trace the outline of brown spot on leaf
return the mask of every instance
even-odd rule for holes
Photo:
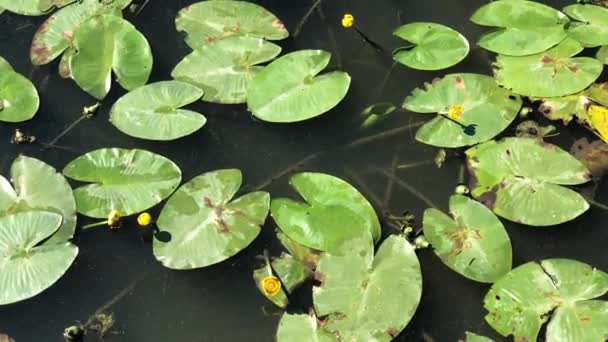
[[[568,68],[571,72],[575,73],[579,71],[579,68],[576,66],[568,66]]]
[[[74,35],[73,31],[64,31],[62,34],[66,39],[71,40],[72,40]]]
[[[482,240],[482,235],[478,229],[466,228],[458,228],[457,230],[450,232],[444,233],[449,239],[453,241],[453,245],[451,253],[456,256],[460,254],[463,250],[471,248],[472,245],[471,242],[472,239],[477,240]]]
[[[315,286],[322,286],[326,279],[326,274],[322,272],[315,271],[313,275],[313,279],[315,282]]]
[[[491,209],[495,207],[497,197],[496,193],[497,189],[495,188],[491,190],[482,194],[482,195],[478,197],[479,202],[483,204],[487,207]]]
[[[399,332],[399,330],[395,328],[389,328],[386,333],[392,338],[396,338],[398,336]]]
[[[541,60],[542,63],[547,64],[552,62],[553,60],[550,56],[546,55],[545,54]]]
[[[459,76],[456,76],[455,81],[455,85],[456,89],[457,89],[461,90],[465,88],[464,80]]]
[[[527,338],[523,337],[514,337],[514,342],[529,342],[529,340]]]
[[[284,30],[285,28],[283,22],[277,19],[272,22],[272,27],[276,28],[280,30]]]

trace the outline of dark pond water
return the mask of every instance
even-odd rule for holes
[[[243,106],[223,106],[199,103],[190,107],[208,116],[209,121],[203,129],[189,137],[168,143],[148,142],[123,135],[107,121],[109,108],[125,92],[116,83],[96,117],[82,122],[56,144],[64,147],[44,150],[38,145],[16,145],[9,142],[16,127],[44,142],[50,141],[81,114],[82,108],[95,102],[71,81],[61,79],[56,72],[57,63],[42,67],[32,67],[28,58],[30,40],[43,18],[27,18],[5,13],[0,16],[0,53],[15,69],[32,79],[41,94],[41,110],[31,122],[14,125],[0,124],[0,172],[7,176],[12,160],[19,154],[37,157],[59,169],[80,154],[102,147],[142,148],[164,155],[180,165],[185,181],[208,170],[232,167],[240,168],[244,173],[246,189],[264,185],[275,196],[292,194],[285,175],[300,170],[318,171],[336,175],[350,181],[372,200],[379,213],[400,213],[408,209],[419,217],[428,205],[396,182],[387,195],[387,179],[381,169],[408,183],[440,208],[446,209],[449,195],[458,182],[461,159],[449,158],[440,170],[431,163],[437,149],[414,142],[413,131],[406,125],[426,119],[424,115],[400,112],[378,126],[362,130],[355,117],[363,108],[375,102],[391,101],[398,105],[410,91],[424,82],[451,72],[471,72],[491,74],[491,55],[475,47],[465,61],[453,68],[439,72],[423,72],[392,65],[391,58],[368,47],[354,32],[342,29],[338,21],[346,11],[354,14],[359,28],[389,51],[399,46],[399,41],[390,35],[399,24],[416,21],[432,21],[453,27],[474,42],[484,30],[468,22],[468,18],[485,0],[411,0],[325,0],[303,25],[299,35],[278,43],[287,51],[310,48],[325,49],[334,53],[332,64],[349,72],[353,80],[349,94],[343,103],[326,115],[304,123],[285,125],[268,124],[254,120]],[[150,243],[143,242],[133,222],[116,234],[102,228],[81,233],[74,239],[81,251],[75,263],[60,281],[37,297],[20,303],[0,307],[0,331],[13,336],[18,342],[61,341],[62,329],[76,321],[85,321],[97,310],[104,307],[115,315],[117,322],[105,341],[272,341],[280,315],[255,288],[251,275],[257,256],[267,247],[276,254],[281,250],[273,234],[274,223],[269,219],[260,237],[245,251],[221,264],[203,269],[178,272],[163,268],[153,257]],[[468,330],[500,339],[484,321],[483,296],[489,287],[467,280],[451,271],[429,250],[419,252],[424,284],[422,301],[414,318],[397,341],[457,341]],[[555,228],[531,228],[505,222],[513,244],[515,266],[533,260],[556,257],[573,258],[608,271],[605,245],[608,241],[607,213],[594,207],[579,219]],[[155,57],[152,81],[169,80],[171,69],[190,51],[173,26],[176,12],[195,0],[151,0],[137,17],[126,15],[149,40]],[[292,33],[316,0],[257,0],[283,20]],[[584,132],[562,129],[559,137],[552,140],[567,147]],[[393,170],[392,166],[426,161],[419,167]],[[606,187],[600,187],[598,201],[608,202]],[[544,1],[560,9],[567,1]],[[383,218],[385,235],[393,232]],[[91,222],[79,216],[80,225]],[[88,341],[99,339],[92,334]],[[515,133],[512,126],[506,134]]]

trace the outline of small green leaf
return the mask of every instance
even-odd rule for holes
[[[160,230],[171,234],[171,240],[167,242],[155,240],[153,245],[155,257],[166,267],[174,269],[191,269],[209,266],[225,260],[247,247],[259,234],[267,216],[271,197],[265,192],[253,192],[232,200],[242,183],[241,171],[234,169],[228,169],[205,173],[196,177],[178,189],[174,195],[170,198],[160,214],[157,224]]]
[[[113,106],[110,112],[110,121],[121,131],[131,136],[144,139],[157,140],[173,140],[193,133],[201,128],[206,122],[206,118],[199,113],[179,108],[196,101],[203,95],[203,91],[196,87],[187,83],[176,81],[163,81],[140,87],[121,97]]]
[[[579,21],[570,23],[567,27],[567,32],[570,37],[575,39],[587,47],[593,47],[603,45],[608,45],[608,9],[600,6],[585,4],[576,4],[565,7],[563,10],[566,14]]]
[[[446,265],[458,273],[472,280],[488,283],[493,283],[511,270],[512,260],[512,251],[509,237],[502,224],[492,212],[480,203],[460,195],[455,195],[450,198],[450,212],[453,219],[435,208],[427,209],[424,213],[423,224],[424,234],[432,246],[434,251]]]
[[[590,180],[591,174],[584,165],[568,153],[556,146],[535,139],[523,138],[507,138],[498,142],[490,141],[472,148],[466,151],[468,165],[470,172],[470,187],[472,196],[491,209],[498,215],[510,220],[533,226],[549,226],[572,220],[586,211],[590,206],[580,194],[562,185],[573,185],[582,184]]]
[[[474,333],[470,332],[466,332],[465,339],[465,341],[463,342],[493,342],[495,341],[491,339],[484,336],[478,335]]]
[[[11,68],[10,64],[0,57],[0,121],[11,122],[22,122],[30,119],[35,115],[38,110],[40,101],[37,90],[30,80],[15,71]]]
[[[312,270],[304,262],[299,260],[288,254],[283,253],[279,258],[275,259],[271,262],[272,268],[276,273],[282,284],[281,290],[273,296],[266,294],[263,288],[263,279],[269,276],[268,268],[265,265],[253,271],[253,278],[258,288],[263,295],[277,306],[284,308],[287,306],[288,302],[287,294],[289,294],[295,289],[312,276]]]
[[[393,58],[398,62],[412,68],[422,70],[438,70],[450,67],[458,63],[464,59],[469,52],[469,44],[466,38],[456,31],[446,26],[434,23],[422,22],[418,22],[401,26],[392,34],[412,44],[412,46],[408,46],[396,50],[393,54]]]
[[[78,212],[89,217],[106,218],[111,210],[117,210],[125,217],[145,210],[159,203],[173,193],[181,181],[181,172],[177,165],[165,157],[143,150],[134,149],[106,148],[90,152],[71,161],[63,170],[64,175],[77,181],[95,183],[79,187],[74,190]]]
[[[62,216],[56,213],[40,211],[27,211],[0,218],[0,284],[2,284],[2,291],[0,291],[0,305],[13,303],[30,298],[42,292],[56,282],[68,269],[78,254],[78,247],[68,242],[39,245],[45,239],[55,233],[62,223]]]
[[[582,51],[583,47],[575,40],[567,38],[558,45],[544,52],[528,56],[517,57],[498,55],[495,67],[495,75],[497,83],[519,94],[534,97],[556,97],[574,94],[583,90],[593,83],[601,74],[603,66],[598,60],[588,57],[573,57]],[[530,80],[530,75],[534,75],[534,80]],[[507,0],[515,2],[520,0]]]
[[[233,36],[249,36],[272,40],[279,40],[287,38],[289,34],[282,22],[266,9],[256,4],[243,1],[202,1],[191,5],[181,10],[176,17],[176,30],[187,34],[186,41],[191,48],[197,49],[207,44]]]
[[[285,198],[273,199],[271,205],[271,215],[284,234],[302,245],[322,251],[332,251],[339,247],[344,240],[350,237],[368,234],[377,242],[381,235],[380,223],[373,208],[363,195],[348,183],[336,177],[320,173],[300,173],[291,177],[290,183],[307,203],[300,202]]]
[[[350,77],[346,72],[336,71],[318,75],[328,64],[331,56],[329,52],[318,50],[302,50],[287,54],[277,59],[257,74],[250,84],[247,96],[247,104],[253,115],[264,121],[286,123],[306,120],[320,115],[335,107],[346,95],[350,85]]]
[[[496,27],[498,28],[483,35],[478,43],[481,47],[499,54],[514,56],[522,56],[540,53],[560,43],[567,35],[563,27],[569,22],[568,16],[546,5],[532,1],[522,0],[500,0],[491,2],[479,8],[471,18],[472,22],[484,26]]]

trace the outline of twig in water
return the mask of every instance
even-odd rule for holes
[[[301,159],[290,165],[286,168],[273,175],[258,185],[253,189],[260,190],[265,188],[271,184],[274,181],[281,178],[287,174],[292,172],[299,168],[303,165],[313,160],[317,159],[321,155],[325,152],[318,152],[309,155]]]
[[[322,0],[314,0],[314,2],[309,9],[296,26],[295,30],[294,31],[293,38],[297,38],[300,33],[302,28],[309,19],[312,14],[317,7],[321,4]]]
[[[362,190],[366,193],[379,210],[384,213],[386,209],[382,204],[382,202],[376,193],[372,191],[364,180],[351,169],[345,166],[344,170],[349,177],[353,179]]]
[[[603,204],[594,200],[595,199],[586,198],[587,202],[592,205],[603,210],[604,210],[608,211],[608,205]]]
[[[327,25],[328,38],[329,38],[334,53],[335,59],[337,62],[337,68],[341,69],[343,65],[339,48],[338,47],[337,41],[335,37],[335,33],[332,27],[332,25],[328,25],[327,23],[325,14],[324,14],[322,6],[318,6],[317,8],[317,12],[322,21]]]
[[[428,206],[434,208],[438,208],[431,200],[408,183],[400,179],[394,175],[386,171],[376,167],[372,167],[378,172],[389,178],[392,178],[395,183],[405,189],[424,202]]]
[[[459,168],[458,179],[458,183],[460,184],[464,184],[465,178],[465,171],[466,167],[465,164],[461,164]]]
[[[430,165],[434,163],[434,161],[432,160],[426,160],[424,161],[420,161],[407,163],[405,164],[401,164],[397,166],[397,169],[401,169],[399,170],[414,168],[419,166]]]
[[[95,105],[88,107],[83,108],[83,112],[81,116],[73,122],[55,137],[51,142],[42,144],[44,151],[48,147],[54,147],[58,141],[75,127],[82,121],[85,119],[90,118],[94,115],[101,105],[98,101]]]
[[[383,206],[387,208],[389,207],[389,203],[392,196],[393,182],[394,181],[390,178],[388,179],[387,180],[387,186],[386,186],[384,195],[383,200]],[[391,174],[395,174],[395,170],[396,170],[399,158],[399,154],[401,145],[399,145],[396,150],[392,160],[390,168],[390,172]]]
[[[145,2],[140,6],[138,10],[135,14],[134,17],[138,16],[143,9],[148,4],[150,0],[145,0]]]

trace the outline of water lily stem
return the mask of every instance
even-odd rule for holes
[[[608,205],[603,204],[594,200],[595,199],[586,198],[587,202],[592,205],[603,210],[604,210],[608,211]]]
[[[323,0],[312,0],[314,1],[310,8],[309,9],[298,23],[295,28],[294,31],[293,38],[297,38],[301,31],[303,26],[304,26],[311,16],[316,8],[320,5]]]
[[[438,207],[427,197],[411,185],[405,181],[400,179],[394,175],[384,170],[376,167],[372,167],[375,171],[382,174],[388,178],[392,178],[396,184],[400,186],[418,198],[422,201],[428,206],[434,208]]]
[[[86,225],[82,227],[82,229],[86,229],[100,226],[107,225],[107,220],[103,220],[105,221],[102,221]]]
[[[380,212],[385,213],[386,209],[377,194],[373,191],[371,189],[363,179],[351,169],[349,167],[345,167],[344,170],[347,175],[354,180],[361,189],[372,201]]]

